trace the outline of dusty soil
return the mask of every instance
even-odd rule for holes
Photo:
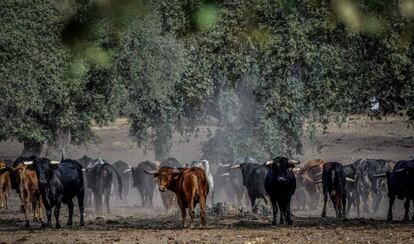
[[[8,210],[0,209],[0,243],[75,243],[174,243],[195,242],[232,243],[337,243],[341,242],[352,243],[414,243],[413,224],[397,221],[389,222],[385,221],[387,202],[385,198],[381,211],[374,216],[367,216],[363,219],[356,219],[352,212],[349,220],[340,223],[332,217],[324,219],[319,218],[320,210],[310,211],[293,209],[294,225],[290,227],[286,226],[271,227],[270,216],[253,215],[249,213],[241,215],[238,209],[227,210],[223,217],[209,214],[207,227],[200,228],[198,219],[194,229],[182,229],[178,213],[166,214],[161,206],[159,195],[154,198],[156,209],[150,210],[139,207],[140,201],[134,189],[127,203],[121,203],[111,200],[112,214],[96,215],[90,206],[86,211],[86,227],[78,227],[79,219],[78,210],[75,206],[75,227],[58,229],[40,229],[40,224],[34,222],[29,230],[24,228],[23,215],[18,211],[19,203],[14,193]],[[374,121],[367,118],[353,118],[340,126],[332,124],[324,134],[319,134],[313,139],[304,138],[304,154],[298,156],[302,162],[314,158],[322,158],[347,163],[352,162],[358,158],[384,158],[398,160],[414,155],[414,130],[399,118],[388,117],[384,120]],[[103,157],[109,161],[124,160],[134,165],[143,160],[153,160],[153,155],[150,149],[146,154],[128,136],[128,124],[122,120],[106,128],[97,128],[97,133],[101,138],[102,143],[85,147],[68,147],[67,157],[77,158],[87,155],[93,157]],[[201,154],[199,150],[200,145],[206,138],[207,127],[202,127],[198,137],[191,138],[190,142],[185,142],[183,137],[175,135],[175,142],[171,154],[184,162],[199,158]],[[15,158],[21,153],[22,145],[16,142],[0,143],[0,158]],[[67,216],[65,205],[61,222],[64,226]],[[395,219],[402,219],[401,210],[395,213]],[[402,205],[400,201],[393,209],[402,210]],[[329,208],[328,215],[334,217],[333,210]],[[53,157],[53,149],[48,152]]]

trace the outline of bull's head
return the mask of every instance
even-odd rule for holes
[[[296,166],[294,165],[300,164],[300,161],[297,161],[292,159],[288,159],[287,157],[280,156],[270,160],[266,161],[265,164],[265,165],[270,167],[274,169],[286,169],[293,168]]]
[[[149,171],[145,170],[145,173],[153,175],[154,177],[158,179],[159,187],[160,192],[164,192],[168,189],[172,189],[172,185],[174,181],[179,179],[181,177],[182,171],[176,168],[166,167],[162,167],[157,171]]]
[[[51,161],[45,158],[39,158],[33,163],[38,179],[38,181],[40,185],[44,185],[48,183],[51,173],[51,163],[55,164],[55,161]]]

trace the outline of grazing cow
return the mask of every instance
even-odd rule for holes
[[[182,222],[184,229],[186,226],[186,209],[189,208],[190,222],[190,227],[192,227],[195,214],[194,208],[198,202],[200,206],[200,216],[202,225],[206,226],[206,200],[209,190],[208,182],[204,170],[198,167],[186,168],[180,168],[180,169],[168,167],[160,167],[159,171],[146,171],[146,173],[151,174],[159,180],[159,190],[164,193],[167,189],[175,193],[178,204],[181,210],[183,222]]]
[[[127,162],[121,161],[117,161],[112,164],[112,165],[117,172],[121,175],[122,179],[123,191],[122,195],[124,200],[127,201],[129,190],[131,184],[131,180],[132,176],[130,171],[127,170],[131,168],[130,167]],[[115,190],[116,189],[120,186],[118,186],[118,182],[115,178],[113,182],[114,186]]]
[[[107,208],[107,213],[110,213],[109,200],[111,191],[113,176],[111,170],[115,172],[117,178],[119,183],[118,191],[119,197],[122,201],[122,180],[120,174],[108,163],[99,158],[95,160],[90,164],[86,170],[87,176],[88,187],[92,189],[93,194],[95,201],[95,208],[97,213],[101,213],[102,205],[102,196],[104,196],[105,203]]]
[[[293,224],[291,217],[290,205],[292,196],[295,192],[296,186],[296,179],[294,174],[290,168],[294,168],[294,165],[300,163],[298,161],[290,160],[285,157],[277,157],[272,160],[266,161],[265,166],[269,168],[269,169],[265,178],[265,189],[271,200],[273,211],[273,216],[272,225],[277,225],[276,218],[279,207],[280,211],[280,224],[284,224],[284,220],[289,225]]]
[[[174,193],[170,192],[161,192],[161,196],[163,203],[164,206],[168,213],[169,212],[174,211],[176,207],[175,200],[176,202],[176,197]],[[175,158],[171,157],[164,160],[162,161],[159,166],[160,168],[163,167],[181,168],[183,167]]]
[[[393,217],[392,209],[395,199],[405,200],[404,208],[405,207],[404,221],[409,221],[410,219],[409,213],[410,207],[410,202],[413,201],[414,202],[414,160],[403,160],[397,162],[393,170],[380,174],[374,176],[377,178],[387,177],[388,194],[389,200],[388,220],[391,221]],[[414,213],[413,215],[410,221],[414,221]]]
[[[10,177],[9,172],[6,172],[1,175],[0,176],[0,208],[8,208],[8,200],[10,193],[10,186],[11,188]],[[0,162],[0,169],[8,167],[8,165],[4,162]]]
[[[82,172],[83,176],[84,188],[84,204],[88,206],[91,206],[92,204],[92,191],[88,186],[87,179],[87,175],[86,170]],[[93,164],[94,160],[94,159],[89,157],[85,155],[81,158],[77,160],[76,161],[80,163],[82,165],[83,169],[87,169],[88,167],[89,166]]]
[[[67,204],[69,212],[67,226],[72,226],[72,221],[74,205],[72,200],[75,196],[77,197],[80,213],[80,225],[84,226],[84,186],[82,170],[83,168],[81,164],[76,161],[69,159],[63,159],[63,156],[61,162],[57,161],[51,161],[45,158],[40,158],[34,161],[34,168],[35,168],[39,183],[39,188],[46,211],[47,217],[47,224],[43,225],[44,226],[51,227],[51,212],[53,207],[55,207],[54,214],[56,221],[56,228],[60,228],[60,219],[59,221],[60,208],[62,203]]]
[[[386,172],[393,168],[395,164],[392,160],[374,159],[360,159],[353,163],[357,169],[356,178],[355,176],[356,181],[357,191],[359,195],[364,206],[364,212],[369,213],[369,209],[368,202],[371,195],[372,201],[372,207],[374,214],[378,211],[381,201],[386,193],[386,182],[384,178],[380,178],[374,177],[374,175]]]
[[[42,222],[42,210],[43,206],[38,186],[38,179],[35,171],[33,165],[33,161],[27,161],[27,159],[36,159],[36,157],[32,157],[28,158],[20,157],[15,162],[13,167],[5,167],[0,170],[0,175],[9,172],[10,177],[13,189],[15,189],[19,196],[22,204],[21,209],[24,214],[25,220],[25,226],[30,228],[30,224],[29,217],[31,211],[34,215],[34,221]]]
[[[269,169],[264,165],[253,163],[247,158],[246,158],[244,163],[232,165],[231,169],[240,169],[242,175],[243,185],[246,187],[249,199],[250,199],[252,209],[255,214],[257,211],[256,200],[260,198],[264,200],[267,204],[265,186],[265,179]]]
[[[326,206],[328,198],[328,193],[333,204],[334,208],[336,212],[336,216],[338,219],[342,219],[345,217],[346,203],[346,182],[347,180],[344,172],[343,165],[337,162],[328,162],[323,165],[322,179],[324,200],[324,205],[322,213],[322,217],[326,217]]]
[[[307,192],[310,198],[310,202],[309,206],[311,209],[315,209],[318,207],[320,196],[320,192],[318,186],[313,183],[319,179],[322,173],[323,164],[324,166],[325,161],[321,159],[315,159],[308,162],[295,172],[297,177],[297,183],[300,188]],[[306,201],[302,204],[306,204]],[[299,195],[303,193],[299,193]]]
[[[152,200],[155,187],[156,183],[151,175],[146,174],[145,171],[156,171],[158,168],[156,164],[148,161],[144,161],[139,163],[137,167],[133,168],[133,167],[123,172],[133,171],[132,172],[133,186],[137,188],[141,197],[142,203],[142,207],[147,207],[152,208],[153,206]]]

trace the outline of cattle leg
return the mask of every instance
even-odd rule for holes
[[[201,222],[202,226],[205,226],[206,224],[206,199],[204,198],[200,198],[200,203],[199,201],[200,209],[200,214]]]
[[[24,208],[25,226],[26,227],[30,227],[29,216],[29,211],[31,207],[32,203],[32,201],[31,196],[26,192],[28,191],[24,191],[24,197],[23,195],[24,203],[23,208]]]
[[[105,191],[104,195],[105,199],[105,203],[107,208],[107,213],[110,214],[110,209],[109,202],[111,190],[110,186],[109,188],[106,188]]]
[[[346,196],[346,192],[344,195],[343,193],[341,198],[342,202],[342,211],[341,215],[343,216],[341,216],[343,219],[346,218],[346,199],[347,201]]]
[[[153,189],[152,189],[150,190],[149,190],[148,194],[148,198],[149,206],[152,210],[153,207],[153,199],[152,201],[153,197]]]
[[[77,196],[79,208],[80,214],[80,226],[84,226],[85,225],[84,220],[84,193],[82,190]]]
[[[70,226],[68,227],[72,226],[73,222],[72,223],[73,217],[73,213],[74,205],[72,200],[68,200],[67,204],[68,208],[69,215],[68,217],[67,226]]]
[[[193,201],[192,199],[189,205],[189,211],[190,219],[190,223],[189,227],[192,228],[194,227],[194,221],[195,215],[194,206],[195,208],[194,204],[195,205]]]
[[[389,204],[388,217],[388,221],[391,221],[393,217],[392,210],[392,209],[395,199],[395,197],[397,196],[393,195],[389,197]]]
[[[324,192],[324,204],[322,213],[321,217],[324,218],[326,217],[326,209],[327,199],[328,197],[326,192]]]
[[[95,209],[98,214],[100,214],[102,210],[102,195],[100,190],[97,189],[93,191],[93,194],[95,202]]]
[[[278,205],[276,199],[273,197],[271,197],[271,201],[273,212],[273,216],[272,225],[277,225],[277,219],[276,221],[278,210]]]
[[[374,193],[373,196],[373,209],[374,213],[377,213],[378,210],[382,199],[382,195],[380,191],[378,193]]]
[[[62,200],[60,196],[59,200],[58,198],[56,204],[54,211],[55,218],[56,222],[56,229],[59,229],[60,227],[60,219],[59,221],[60,209]]]
[[[406,197],[405,203],[404,204],[405,212],[404,216],[403,221],[407,221],[411,220],[409,218],[410,202],[410,198]]]
[[[286,211],[287,217],[286,216],[287,220],[287,224],[289,225],[293,225],[293,222],[291,216],[292,216],[291,211],[290,205],[291,203],[291,196],[287,197]]]
[[[411,221],[414,222],[414,210],[413,213]],[[413,202],[414,205],[414,199],[411,199]]]
[[[139,189],[139,192],[141,200],[141,207],[144,208],[146,207],[145,196],[144,189]]]

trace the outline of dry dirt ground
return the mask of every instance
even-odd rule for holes
[[[375,215],[367,216],[363,219],[356,219],[352,213],[350,219],[340,223],[333,218],[319,219],[320,211],[293,210],[294,216],[294,226],[270,227],[270,216],[243,214],[237,209],[229,209],[223,216],[209,215],[207,228],[200,228],[198,219],[194,229],[184,229],[180,227],[180,216],[176,213],[168,214],[162,209],[158,195],[155,199],[155,210],[148,210],[139,207],[140,201],[134,189],[127,203],[121,203],[111,200],[112,214],[95,215],[92,207],[86,208],[86,227],[78,227],[79,219],[77,206],[74,215],[75,226],[71,228],[53,229],[40,229],[40,224],[34,223],[30,229],[24,228],[23,215],[18,211],[19,203],[14,193],[10,202],[10,210],[0,209],[0,243],[148,243],[183,243],[187,242],[232,243],[358,243],[414,243],[413,224],[398,221],[388,222],[383,220],[386,215],[387,202],[385,198],[381,211]],[[365,118],[353,118],[340,126],[331,125],[325,134],[318,134],[314,140],[304,139],[304,154],[298,156],[302,162],[316,157],[348,163],[360,158],[384,158],[398,160],[414,155],[414,129],[409,127],[399,118],[388,117],[384,120],[375,121]],[[124,160],[134,165],[143,160],[153,160],[153,155],[150,149],[146,154],[128,137],[128,128],[125,121],[120,120],[115,124],[105,128],[97,128],[97,134],[101,137],[102,143],[86,147],[70,147],[67,151],[67,157],[78,158],[86,154],[92,157],[103,157],[109,161]],[[184,163],[200,157],[199,146],[206,138],[206,127],[202,127],[198,137],[194,137],[187,143],[181,136],[175,135],[175,142],[171,154]],[[16,158],[23,147],[17,142],[0,143],[0,158]],[[403,205],[398,202],[394,219],[402,219],[401,210]],[[64,225],[67,217],[66,206],[63,206],[63,215],[60,222]],[[333,210],[329,209],[328,215],[333,217]]]

